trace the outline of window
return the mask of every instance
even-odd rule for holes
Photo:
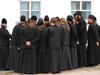
[[[71,15],[74,16],[74,13],[77,11],[82,11],[82,16],[85,18],[83,19],[88,19],[88,15],[91,14],[91,1],[71,1]]]
[[[30,16],[36,15],[38,20],[40,17],[40,2],[38,1],[21,1],[20,4],[20,16],[25,15],[27,19],[30,18],[32,17]]]

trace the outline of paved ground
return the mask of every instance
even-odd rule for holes
[[[100,75],[100,64],[99,66],[91,67],[79,68],[74,70],[62,71],[61,73],[57,74],[49,74],[51,73],[45,74],[33,74],[36,75]],[[0,75],[27,75],[25,74],[20,74],[9,71],[7,72],[2,71],[1,70]]]

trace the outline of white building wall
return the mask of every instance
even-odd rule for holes
[[[19,3],[20,5],[19,0],[0,0],[0,24],[1,26],[1,22],[2,18],[6,18],[8,23],[8,27],[7,28],[10,32],[11,34],[14,26],[15,26],[15,22],[17,22],[19,18],[20,13],[19,15],[20,9],[19,11],[20,8]]]
[[[92,14],[96,16],[97,17],[97,21],[100,26],[100,0],[92,0]]]
[[[68,16],[66,15],[71,15],[71,0],[41,0],[41,16],[43,19],[45,15],[49,15],[51,17],[49,18],[59,16],[61,18],[62,17],[66,18]],[[11,34],[13,29],[13,28],[16,24],[16,22],[18,22],[20,18],[20,0],[0,0],[0,21],[3,19],[1,18],[6,18],[8,22],[8,28],[7,28],[10,32]],[[92,0],[92,5],[91,9],[92,7],[91,13],[97,17],[97,20],[100,25],[100,9],[99,11],[100,5],[100,0]],[[1,26],[1,22],[0,23]]]

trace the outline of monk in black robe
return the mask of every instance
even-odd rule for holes
[[[39,27],[38,28],[40,32],[40,38],[38,42],[38,73],[45,73],[46,71],[46,67],[47,55],[48,45],[47,34],[48,30],[45,26],[43,22],[43,19],[39,19],[38,22]]]
[[[2,24],[0,30],[0,59],[1,57],[0,61],[1,65],[0,63],[0,70],[6,70],[8,68],[6,68],[9,54],[10,46],[10,40],[8,40],[12,37],[11,36],[7,29],[6,30],[7,26],[7,22],[5,18],[2,19]]]
[[[90,23],[88,31],[88,42],[87,55],[88,66],[93,66],[98,64],[99,56],[98,58],[98,54],[99,40],[99,36],[97,27],[94,22],[94,16],[93,15],[89,15],[88,20],[89,25]]]
[[[87,66],[87,54],[86,50],[87,36],[87,29],[86,31],[87,27],[86,23],[82,16],[82,12],[81,11],[77,11],[75,15],[77,15],[74,17],[77,17],[77,22],[76,27],[77,27],[78,41],[80,42],[77,42],[78,48],[77,46],[78,58],[78,65],[80,68],[83,67]]]
[[[48,40],[49,38],[48,47],[47,58],[47,62],[46,66],[47,64],[46,68],[47,72],[55,73],[59,73],[62,69],[62,62],[61,64],[62,60],[62,57],[61,52],[62,54],[61,49],[61,31],[59,27],[58,26],[57,19],[56,18],[52,18],[51,21],[51,25],[53,26],[49,27],[48,32]]]
[[[40,34],[38,29],[35,24],[37,22],[34,20],[35,16],[32,16],[30,22],[30,24],[24,27],[21,31],[21,44],[20,49],[21,47],[20,52],[20,58],[18,62],[18,67],[19,65],[18,69],[18,72],[26,74],[36,74],[37,72],[37,43],[40,37]]]
[[[44,18],[44,20],[45,28],[46,28],[50,27],[49,18],[49,16],[47,14]]]
[[[62,33],[61,39],[62,53],[62,60],[63,66],[63,70],[68,70],[72,69],[72,63],[71,58],[69,44],[70,46],[70,29],[69,25],[66,20],[65,18],[61,18],[61,21],[60,19],[59,24],[62,24],[60,25],[62,30],[61,29]]]
[[[70,27],[70,50],[72,63],[72,69],[74,69],[78,68],[78,63],[77,50],[77,44],[76,44],[78,41],[77,31],[76,27],[73,23],[73,18],[70,14],[68,17],[67,15],[67,20]]]
[[[18,57],[20,48],[19,45],[20,47],[20,33],[21,29],[25,26],[25,22],[26,18],[25,16],[21,16],[20,21],[20,23],[14,27],[12,34],[11,41],[11,49],[9,55],[8,61],[7,68],[11,70],[16,70],[18,61]]]
[[[97,19],[94,15],[94,22],[97,27],[99,36],[99,44],[100,44],[100,25],[97,24]],[[100,64],[100,58],[99,60],[100,54],[100,45],[99,45],[98,54],[98,64]]]

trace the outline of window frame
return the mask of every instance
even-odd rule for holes
[[[22,10],[20,9],[20,17],[21,15],[21,11],[29,11],[29,15],[28,13],[29,17],[30,18],[31,18],[31,14],[33,13],[30,12],[35,11],[39,11],[40,13],[40,18],[41,16],[41,0],[20,0],[20,6],[21,8],[21,2],[29,2],[29,10]],[[40,2],[40,10],[32,10],[31,8],[32,2]]]
[[[80,2],[80,9],[78,10],[72,10],[71,8],[71,13],[73,11],[74,12],[78,11],[87,12],[92,12],[92,0],[72,0],[71,1],[72,4],[72,1],[76,2]],[[91,2],[91,10],[83,10],[82,7],[82,2]],[[85,20],[87,20],[86,17]]]

